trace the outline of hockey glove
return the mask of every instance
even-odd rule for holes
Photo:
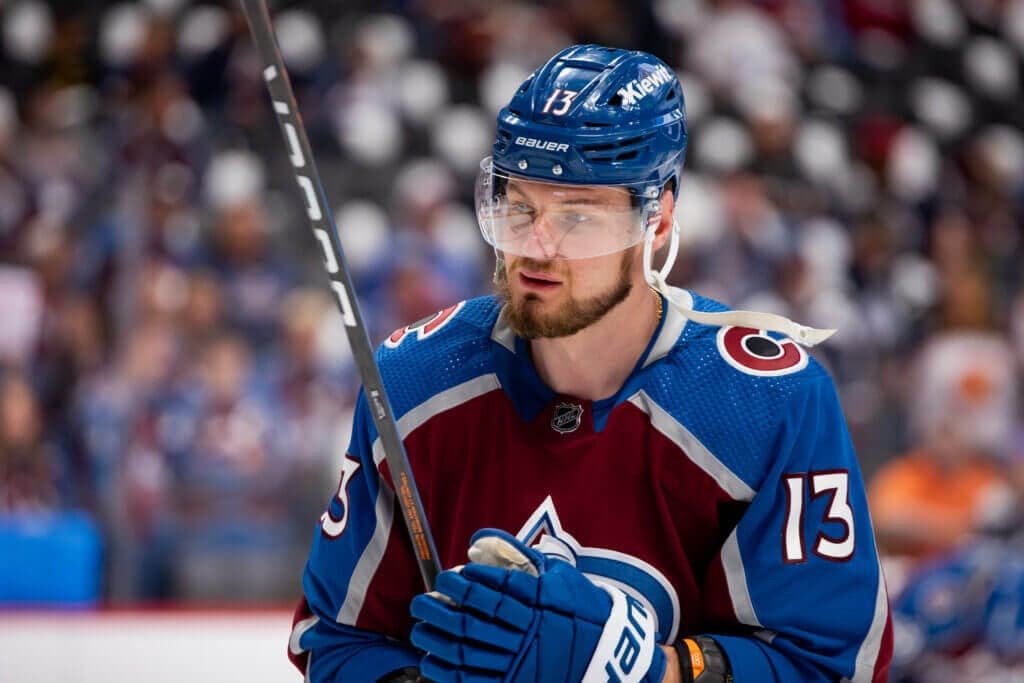
[[[571,565],[531,549],[502,530],[484,529],[473,535],[469,565],[438,574],[434,592],[415,597],[411,605],[412,615],[422,621],[412,629],[411,642],[427,653],[420,666],[424,676],[437,683],[474,683],[488,681],[508,683],[564,683],[573,681],[594,682],[653,683],[663,679],[667,658],[657,643],[653,618],[639,601],[611,585],[593,582]]]

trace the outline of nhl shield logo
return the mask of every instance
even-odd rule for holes
[[[551,422],[551,426],[554,431],[563,434],[567,434],[575,431],[580,427],[583,410],[582,404],[563,403],[558,404],[555,408]]]

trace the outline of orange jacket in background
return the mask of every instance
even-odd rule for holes
[[[895,459],[880,469],[869,486],[869,504],[880,547],[885,553],[920,556],[944,552],[958,546],[970,535],[986,498],[1005,485],[1005,479],[995,466],[981,458],[966,456],[962,461],[949,465],[924,452],[916,451]]]

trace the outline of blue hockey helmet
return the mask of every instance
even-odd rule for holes
[[[687,143],[687,134],[683,92],[671,67],[649,53],[582,44],[562,50],[525,81],[498,115],[496,139],[493,148],[494,169],[535,180],[569,184],[625,186],[646,198],[657,198],[668,182],[673,181],[673,191],[678,194],[678,176],[683,165]]]
[[[562,50],[528,78],[498,115],[493,155],[483,160],[475,194],[477,214],[483,238],[499,253],[573,259],[602,256],[645,242],[644,270],[650,275],[650,245],[661,218],[660,196],[669,184],[676,197],[687,141],[683,96],[677,77],[665,63],[646,53],[585,44]],[[532,182],[541,196],[557,199],[554,209],[545,213],[544,230],[535,228],[537,210],[521,193]],[[670,269],[678,244],[678,225],[673,223],[672,241],[666,267]],[[572,193],[593,187],[585,203]]]

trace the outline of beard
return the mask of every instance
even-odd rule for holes
[[[631,268],[634,249],[623,252],[619,268],[619,276],[615,284],[608,290],[584,300],[570,299],[551,311],[543,312],[541,299],[535,294],[529,293],[516,300],[513,296],[508,280],[508,267],[499,267],[496,282],[496,292],[503,305],[502,313],[503,319],[518,336],[528,340],[540,338],[554,338],[570,336],[598,321],[617,305],[626,299],[632,289]],[[550,263],[523,257],[515,261],[518,267],[540,272],[553,272]]]

